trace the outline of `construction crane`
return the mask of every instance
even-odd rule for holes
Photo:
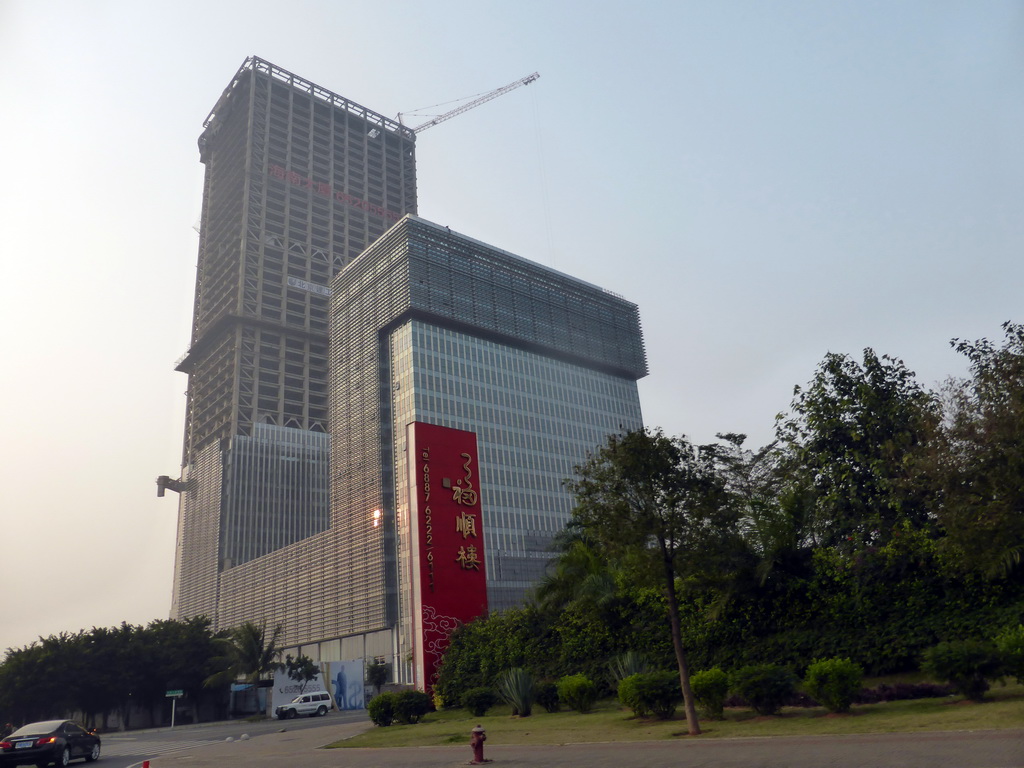
[[[528,85],[541,77],[538,72],[534,72],[528,76],[515,81],[497,89],[482,95],[450,111],[435,117],[427,122],[412,129],[414,133],[419,133],[429,128],[454,117],[511,91],[521,86]],[[397,117],[399,123],[402,124],[403,113],[399,113]]]

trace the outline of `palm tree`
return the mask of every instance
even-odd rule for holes
[[[617,592],[614,567],[606,554],[600,551],[586,534],[571,524],[555,538],[555,548],[560,552],[549,565],[548,570],[535,587],[532,599],[542,608],[559,611],[574,601],[581,601],[593,606],[600,606],[608,602]]]
[[[280,624],[276,624],[269,637],[265,619],[258,624],[249,620],[229,631],[226,637],[217,638],[213,640],[222,654],[212,661],[215,666],[221,667],[220,671],[210,676],[204,683],[207,687],[225,686],[239,679],[253,686],[253,691],[258,682],[267,675],[283,667],[279,659],[282,649],[277,645],[284,627]]]

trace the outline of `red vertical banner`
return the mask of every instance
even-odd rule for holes
[[[486,613],[487,601],[484,544],[476,437],[475,433],[414,421],[408,428],[409,505],[412,537],[412,602],[414,671],[417,687],[431,692],[451,633],[457,626]]]

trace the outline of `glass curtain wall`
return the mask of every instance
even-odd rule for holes
[[[573,502],[563,483],[587,454],[605,441],[608,434],[643,427],[636,382],[414,319],[392,331],[389,341],[391,372],[393,456],[399,576],[403,637],[410,638],[408,585],[413,582],[408,571],[410,538],[407,501],[406,426],[415,420],[475,432],[478,440],[489,608],[494,611],[520,605],[528,590],[539,580],[551,555],[552,540],[570,518]]]

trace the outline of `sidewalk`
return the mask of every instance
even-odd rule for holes
[[[549,746],[486,745],[485,754],[496,768],[580,768],[754,768],[935,768],[1024,768],[1024,729],[1017,730],[876,734],[869,735],[689,740],[601,743]],[[382,749],[319,749],[325,744],[355,735],[372,726],[367,722],[264,735],[244,741],[222,743],[152,760],[151,768],[384,768],[436,768],[464,765],[472,758],[468,742],[465,746]]]

